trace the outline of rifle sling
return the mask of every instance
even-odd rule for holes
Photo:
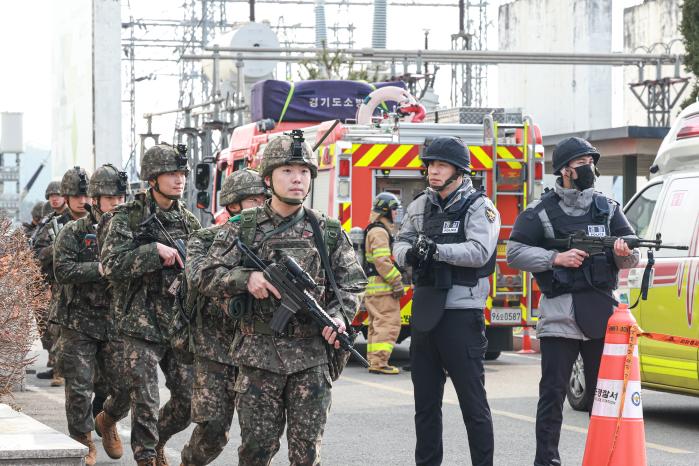
[[[331,268],[327,250],[320,228],[318,220],[312,212],[306,215],[313,230],[314,235],[313,236],[314,241],[318,249],[324,269],[332,287],[333,291],[339,302],[341,310],[346,314],[346,311],[343,300],[337,286],[334,275]]]
[[[629,307],[629,309],[633,309],[639,304],[640,300],[647,300],[647,298],[650,282],[650,273],[655,263],[654,255],[652,249],[649,249],[648,254],[648,260],[643,274],[640,292],[634,304]]]

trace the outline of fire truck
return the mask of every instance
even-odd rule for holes
[[[476,187],[483,187],[501,214],[502,225],[498,242],[496,271],[491,278],[491,292],[485,311],[489,344],[486,359],[496,359],[503,350],[513,349],[513,327],[534,326],[540,293],[529,274],[508,267],[505,258],[506,243],[517,215],[526,208],[530,200],[538,198],[542,190],[543,166],[543,149],[540,132],[529,117],[521,117],[518,123],[501,123],[491,115],[484,115],[482,124],[432,123],[414,123],[390,119],[368,124],[347,124],[331,121],[316,123],[283,123],[271,129],[258,122],[235,128],[229,147],[217,154],[209,210],[219,225],[228,219],[225,209],[219,209],[216,200],[223,178],[243,167],[256,167],[260,162],[264,148],[269,141],[283,133],[298,128],[303,130],[307,142],[316,147],[319,171],[305,204],[340,220],[343,227],[352,236],[367,226],[373,199],[379,193],[385,191],[395,193],[406,206],[426,187],[425,172],[419,158],[422,148],[435,138],[442,136],[459,136],[470,150],[472,168],[471,177]],[[412,295],[406,275],[406,294],[401,300],[402,327],[399,341],[409,337]],[[366,333],[366,311],[360,310],[352,324]]]

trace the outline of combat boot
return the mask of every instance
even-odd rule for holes
[[[111,459],[119,459],[123,454],[123,449],[121,440],[117,430],[117,426],[116,421],[103,411],[96,416],[95,421],[95,429],[99,431],[102,435],[102,443],[105,451]]]
[[[400,373],[400,370],[394,366],[386,365],[384,366],[372,366],[368,369],[370,373],[389,375],[395,375]]]
[[[156,466],[156,457],[152,457],[147,459],[137,461],[137,466]]]
[[[88,453],[85,458],[85,464],[88,466],[94,466],[96,463],[96,456],[97,454],[95,445],[91,437],[91,432],[90,432],[77,436],[71,436],[71,438],[88,447]]]
[[[37,378],[42,379],[51,379],[54,377],[54,373],[53,369],[49,369],[49,370],[42,372],[37,373],[36,376]]]
[[[156,452],[156,466],[169,466],[166,455],[164,450],[166,441],[159,441],[155,448]]]

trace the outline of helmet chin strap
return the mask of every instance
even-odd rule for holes
[[[153,189],[163,196],[170,200],[175,201],[181,199],[182,195],[169,195],[164,193],[160,190],[158,182],[156,177],[155,183],[153,187]]]
[[[270,177],[270,189],[273,195],[274,195],[283,202],[290,205],[302,205],[310,193],[310,188],[306,195],[301,199],[291,198],[282,196],[278,194],[275,190],[272,182]]]
[[[451,177],[446,180],[442,186],[436,187],[430,186],[431,188],[437,192],[440,192],[444,190],[448,185],[457,180],[461,176],[463,176],[463,171],[459,170],[457,170]]]

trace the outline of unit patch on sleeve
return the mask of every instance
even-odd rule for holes
[[[490,207],[486,207],[485,212],[486,217],[487,219],[490,223],[494,223],[495,220],[497,216],[495,210]]]

